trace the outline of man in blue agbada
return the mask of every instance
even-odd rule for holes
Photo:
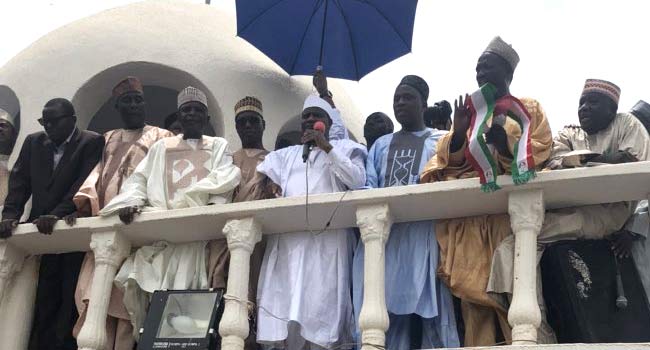
[[[454,314],[452,297],[448,289],[436,276],[439,258],[439,249],[432,220],[394,224],[386,244],[385,261],[385,278],[386,300],[390,324],[386,337],[386,345],[389,349],[459,347],[459,342]],[[380,137],[370,149],[366,164],[367,178],[367,187],[378,188],[417,184],[421,171],[429,159],[435,155],[437,140],[448,132],[426,127],[423,118],[429,91],[427,83],[419,76],[409,75],[402,79],[395,91],[393,105],[395,116],[402,127],[401,131]],[[355,254],[353,268],[353,296],[355,315],[357,322],[361,311],[363,291],[364,245],[359,240]]]

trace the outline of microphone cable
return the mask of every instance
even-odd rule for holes
[[[327,222],[325,226],[320,230],[316,232],[313,231],[309,220],[309,170],[311,162],[309,158],[308,158],[305,164],[305,182],[306,186],[305,191],[305,220],[308,231],[313,234],[317,236],[328,230],[334,217],[336,214],[343,200],[349,191],[350,190],[345,190],[338,201],[336,206],[329,217]]]

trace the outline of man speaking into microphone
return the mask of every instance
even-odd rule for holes
[[[257,342],[277,349],[333,348],[352,343],[354,328],[352,303],[350,292],[352,255],[356,240],[350,229],[328,230],[320,233],[322,227],[314,227],[312,231],[280,234],[268,236],[258,287],[258,301]],[[329,137],[332,120],[339,118],[338,111],[318,96],[309,96],[305,102],[302,114],[302,144],[285,148],[269,153],[261,164],[257,166],[257,171],[266,175],[281,188],[283,197],[301,196],[361,189],[366,183],[365,161],[367,153],[365,147],[348,139],[333,140]],[[307,220],[301,215],[296,215],[296,220]]]

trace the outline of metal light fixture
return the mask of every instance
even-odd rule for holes
[[[169,350],[214,350],[218,348],[219,342],[217,330],[218,322],[223,311],[220,307],[223,290],[176,290],[154,291],[149,309],[143,327],[140,331],[140,341],[138,345],[138,350],[164,349]]]

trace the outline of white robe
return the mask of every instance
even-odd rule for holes
[[[208,205],[214,203],[228,203],[231,199],[234,188],[239,184],[240,170],[233,164],[227,141],[221,138],[204,136],[201,140],[184,140],[181,135],[160,140],[155,143],[133,173],[124,183],[119,194],[115,197],[98,213],[103,217],[116,213],[121,208],[132,206],[144,206],[144,210],[164,210]],[[131,318],[136,338],[145,316],[150,295],[154,290],[171,289],[209,289],[206,267],[206,241],[182,244],[172,244],[165,242],[157,242],[152,245],[140,248],[126,260],[115,278],[115,285],[124,291],[124,303]]]
[[[327,230],[317,235],[310,232],[287,233],[269,236],[263,261],[258,288],[258,305],[257,342],[273,347],[293,349],[302,348],[330,348],[353,342],[354,322],[351,295],[351,278],[352,256],[356,238],[350,229]],[[366,149],[361,145],[346,139],[329,141],[334,146],[328,155],[317,147],[311,152],[309,160],[309,194],[328,193],[362,188],[366,182],[365,167]],[[257,169],[281,187],[284,197],[304,196],[306,187],[306,164],[301,160],[303,145],[297,145],[269,153]],[[304,213],[296,213],[296,220],[304,220]],[[314,227],[314,231],[321,229]]]

